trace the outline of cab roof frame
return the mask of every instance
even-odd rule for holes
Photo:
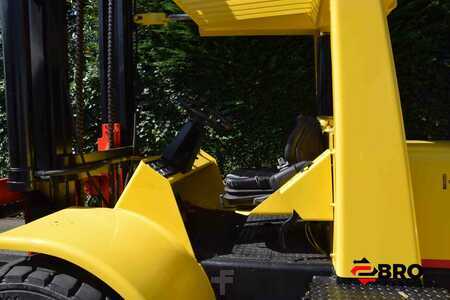
[[[330,32],[330,15],[329,8],[331,0],[207,0],[174,0],[175,3],[187,14],[191,17],[198,26],[201,36],[261,36],[268,35],[272,36],[277,35],[314,35],[318,32]],[[383,5],[387,15],[397,6],[397,0],[379,0],[384,2]]]

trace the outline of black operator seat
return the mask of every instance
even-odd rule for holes
[[[260,203],[295,175],[311,165],[313,160],[321,154],[325,148],[324,140],[320,124],[316,118],[300,115],[297,119],[296,125],[289,136],[285,148],[284,157],[279,159],[278,166],[273,168],[251,169],[238,169],[227,175],[224,180],[225,188],[222,198],[222,203],[224,207],[233,207],[254,206]]]

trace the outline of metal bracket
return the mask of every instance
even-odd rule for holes
[[[175,14],[167,15],[164,13],[157,13],[149,12],[151,13],[136,14],[134,17],[134,22],[139,25],[147,26],[152,25],[166,25],[170,21],[190,21],[192,20],[189,15],[185,14]]]

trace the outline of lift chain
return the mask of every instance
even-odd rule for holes
[[[108,132],[109,145],[112,149],[114,146],[114,134],[115,112],[113,84],[114,68],[113,64],[114,60],[113,54],[114,38],[114,0],[108,0],[107,32],[107,62],[106,71],[107,83],[106,92],[107,96]]]
[[[75,32],[76,36],[75,47],[75,73],[74,77],[75,83],[75,111],[76,115],[75,124],[75,130],[77,149],[79,153],[83,152],[84,122],[84,84],[85,60],[85,56],[84,52],[85,46],[84,26],[85,12],[85,0],[76,0],[75,5],[76,16],[75,25]]]
[[[76,16],[75,25],[75,33],[76,37],[75,46],[75,73],[74,77],[75,85],[75,107],[76,115],[75,124],[75,131],[76,151],[80,155],[83,165],[86,165],[84,154],[84,144],[83,142],[84,134],[84,77],[86,64],[85,51],[85,37],[84,33],[85,17],[85,0],[75,0],[75,7]],[[93,185],[102,201],[102,203],[106,203],[100,188],[92,177],[89,171],[86,171],[89,182]]]

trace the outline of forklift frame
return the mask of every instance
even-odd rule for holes
[[[200,1],[175,0],[177,4],[191,16],[205,36],[268,34],[318,34],[329,31],[332,67],[332,110],[329,104],[331,93],[318,93],[324,113],[333,113],[334,119],[322,122],[330,140],[329,148],[306,170],[294,176],[289,182],[250,213],[268,216],[294,213],[310,222],[333,221],[333,248],[331,256],[335,274],[339,279],[366,283],[378,280],[382,266],[404,266],[406,271],[428,263],[431,268],[438,266],[447,274],[450,257],[450,241],[440,241],[438,234],[450,236],[449,220],[441,212],[450,210],[447,188],[442,189],[442,172],[450,174],[449,143],[406,142],[404,126],[386,15],[397,5],[393,0],[310,0],[311,9],[303,9],[295,29],[289,21],[300,14],[295,10],[279,19],[263,10],[262,17],[269,18],[266,23],[251,18],[241,21],[228,5],[219,22],[211,22],[208,13],[210,6],[202,10]],[[113,209],[66,209],[0,235],[0,248],[41,253],[71,262],[98,277],[126,299],[213,299],[214,294],[205,271],[199,264],[180,211],[180,198],[203,209],[220,208],[220,193],[223,187],[220,171],[214,158],[200,151],[191,171],[164,177],[148,164],[157,158],[150,158],[142,161]],[[49,171],[56,166],[44,164],[52,159],[42,158],[33,142],[41,137],[32,127],[35,101],[51,101],[42,96],[44,92],[55,92],[62,103],[40,107],[64,112],[64,132],[56,131],[55,138],[67,142],[71,128],[65,82],[54,84],[55,77],[44,72],[38,88],[32,67],[37,63],[50,64],[48,52],[53,44],[43,42],[41,28],[58,31],[49,33],[60,38],[65,28],[55,29],[44,22],[64,22],[63,17],[38,19],[42,26],[31,26],[35,18],[51,11],[65,13],[64,2],[28,0],[10,0],[2,2],[0,9],[4,26],[5,53],[7,82],[8,120],[12,129],[10,133],[12,162],[11,185],[22,192],[33,191],[36,171]],[[114,43],[117,67],[113,78],[118,86],[115,96],[125,141],[131,141],[134,114],[133,87],[131,1],[119,0],[114,13],[116,24]],[[55,73],[67,79],[67,61],[61,48],[56,57],[63,64]],[[101,63],[104,64],[105,34],[101,38]],[[100,21],[104,24],[104,2],[100,3]],[[420,275],[408,272],[404,282]],[[50,158],[60,158],[54,147]],[[104,92],[105,76],[102,67],[102,88]],[[318,77],[326,83],[326,76],[319,72]],[[298,198],[300,190],[309,201]],[[55,142],[48,137],[46,147]],[[61,122],[46,125],[61,127]],[[311,192],[322,187],[320,194]],[[325,42],[318,49],[327,49]],[[38,56],[46,53],[47,60]],[[372,271],[361,275],[360,270]]]

